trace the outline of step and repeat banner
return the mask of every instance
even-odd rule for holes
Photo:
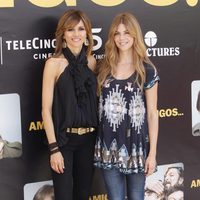
[[[175,200],[200,200],[200,159],[199,155],[200,145],[200,2],[196,0],[112,0],[0,0],[0,200],[34,200],[44,192],[53,195],[52,182],[49,164],[49,158],[45,137],[44,128],[41,116],[41,97],[42,77],[45,60],[52,55],[55,47],[54,34],[59,17],[68,9],[80,9],[87,13],[92,22],[92,29],[94,41],[94,57],[100,61],[104,56],[104,47],[109,27],[114,16],[120,12],[129,11],[137,17],[141,25],[148,55],[157,67],[161,80],[159,86],[159,101],[158,105],[160,121],[158,148],[158,172],[147,178],[146,185],[145,200],[156,200],[160,199]],[[108,200],[100,171],[96,169],[90,200]]]

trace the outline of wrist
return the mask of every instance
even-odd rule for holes
[[[57,148],[50,151],[50,156],[56,153],[60,152],[59,148]]]
[[[58,148],[58,143],[56,142],[51,142],[53,143],[49,143],[48,146],[49,150],[51,151],[57,148]]]
[[[60,152],[60,150],[57,142],[51,142],[53,143],[49,143],[48,148],[49,146],[50,155],[52,155],[58,152]]]
[[[148,157],[155,158],[156,160],[156,153],[149,152]]]

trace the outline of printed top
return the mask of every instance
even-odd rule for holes
[[[99,101],[99,123],[98,134],[95,147],[94,165],[101,168],[108,169],[117,168],[121,172],[125,174],[137,173],[144,172],[144,166],[149,150],[149,142],[147,118],[145,90],[151,88],[159,79],[157,72],[152,66],[145,64],[146,77],[146,81],[144,85],[144,89],[143,92],[135,82],[136,74],[132,74],[128,79],[119,80],[111,76],[108,77],[104,83]]]

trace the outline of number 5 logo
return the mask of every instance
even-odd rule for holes
[[[96,45],[93,46],[93,51],[95,51],[99,49],[100,47],[101,49],[102,43],[102,39],[98,36],[94,34],[99,33],[100,33],[102,29],[103,28],[92,28],[93,38],[94,41],[96,41]]]

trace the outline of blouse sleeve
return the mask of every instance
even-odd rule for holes
[[[145,90],[150,88],[154,86],[156,82],[159,82],[160,81],[160,77],[159,77],[157,72],[155,68],[154,68],[150,65],[149,64],[145,64],[144,67],[145,67],[146,75],[146,82],[144,84],[144,88]]]

